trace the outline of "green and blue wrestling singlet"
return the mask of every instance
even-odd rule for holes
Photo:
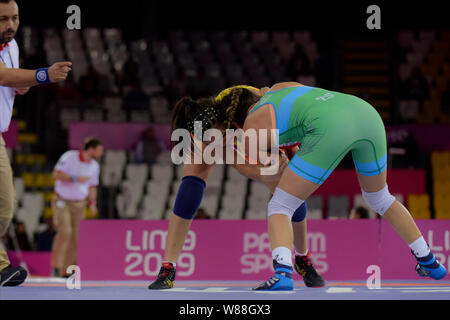
[[[270,104],[273,110],[272,117],[279,131],[278,142],[279,147],[301,142],[301,146],[299,150],[289,163],[289,168],[302,177],[317,184],[322,184],[332,172],[347,153],[351,150],[354,163],[359,173],[368,176],[377,175],[383,172],[387,167],[387,153],[385,127],[378,113],[370,104],[355,96],[307,86],[285,88],[277,91],[267,92],[249,113],[251,113],[263,105]]]

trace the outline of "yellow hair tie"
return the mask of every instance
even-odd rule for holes
[[[239,85],[235,86],[225,89],[218,94],[215,99],[215,102],[220,102],[234,89],[240,88],[258,90],[259,92],[259,89],[251,86],[243,85]]]

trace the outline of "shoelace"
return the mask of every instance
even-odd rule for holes
[[[160,277],[165,277],[170,274],[170,273],[172,269],[166,268],[167,267],[162,267],[162,271],[160,275]]]
[[[302,260],[304,264],[305,262],[308,267],[312,265],[312,264],[309,258],[307,257],[302,257]]]
[[[278,278],[274,276],[272,277],[265,282],[266,285],[269,286],[270,286],[276,283],[279,278]]]
[[[306,275],[310,275],[313,277],[317,276],[317,272],[316,271],[313,267],[310,259],[308,258],[310,257],[302,257],[302,263],[304,264],[303,268],[300,265],[300,269],[302,269],[305,271],[304,269],[307,269],[308,272],[306,272]]]

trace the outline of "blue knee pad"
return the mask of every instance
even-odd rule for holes
[[[299,222],[303,221],[306,217],[307,213],[307,206],[305,201],[294,213],[294,214],[291,219],[292,222]]]
[[[173,211],[175,215],[179,216],[181,218],[190,220],[193,219],[195,214],[199,208],[201,203],[206,185],[205,181],[199,177],[193,176],[186,176],[182,178],[182,181],[178,190]]]

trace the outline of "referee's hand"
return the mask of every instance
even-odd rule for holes
[[[54,64],[48,69],[48,71],[49,77],[51,82],[58,82],[65,81],[67,77],[69,72],[73,69],[69,68],[72,66],[72,62],[59,62]]]

